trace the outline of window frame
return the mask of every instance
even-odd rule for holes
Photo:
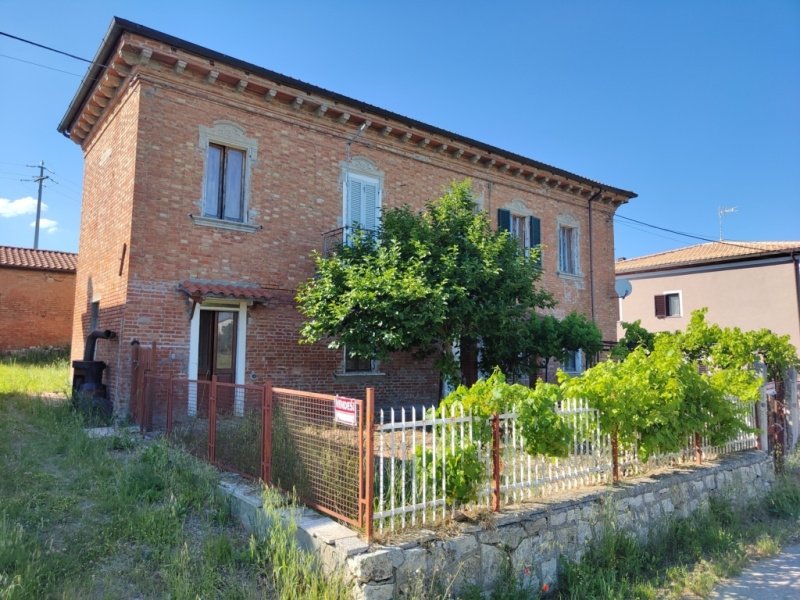
[[[682,298],[682,290],[670,290],[654,296],[655,317],[660,319],[667,318],[678,318],[683,316],[684,314]],[[677,297],[678,311],[677,313],[670,313],[670,297]]]
[[[244,223],[246,216],[244,208],[245,188],[246,150],[210,141],[207,148],[207,155],[205,173],[206,179],[203,210],[203,217],[239,223]],[[228,193],[228,189],[231,178],[230,174],[229,159],[233,153],[242,156],[238,174],[233,175],[238,179],[239,192],[235,202],[238,206],[237,211],[240,218],[227,217],[228,210],[231,204]],[[210,153],[212,149],[218,150],[220,156],[217,183],[216,199],[210,198],[211,193],[209,189]],[[213,203],[216,207],[215,214],[209,214],[208,207]]]
[[[353,223],[358,221],[358,225],[366,229],[361,222],[350,218],[349,211],[349,192],[351,179],[363,183],[375,185],[376,189],[375,208],[375,227],[373,231],[377,233],[380,228],[382,215],[384,180],[384,173],[378,169],[374,162],[364,157],[355,157],[350,160],[341,162],[340,182],[342,191],[342,210],[339,224],[343,229],[343,242],[348,243],[348,232],[354,229]]]
[[[251,201],[252,171],[257,162],[258,144],[256,138],[247,137],[244,128],[231,121],[220,120],[214,122],[212,126],[199,125],[199,150],[203,156],[202,187],[201,196],[198,202],[199,216],[192,215],[192,219],[195,224],[247,232],[254,232],[261,228],[252,223]],[[241,178],[240,221],[225,217],[224,202],[217,200],[217,212],[214,216],[206,214],[206,200],[209,196],[208,181],[210,147],[219,147],[225,150],[234,150],[242,153],[243,162]],[[224,193],[224,178],[219,178],[220,193]],[[224,173],[224,160],[221,169]],[[223,152],[223,158],[228,153]]]
[[[344,376],[363,376],[382,375],[379,369],[380,365],[379,361],[375,358],[351,357],[348,354],[346,346],[342,345],[342,359],[340,369],[338,374]],[[365,361],[370,361],[370,370],[357,370],[355,369],[351,370],[347,367],[350,360]]]
[[[570,216],[562,215],[557,220],[557,232],[558,256],[557,273],[562,276],[571,277],[582,277],[583,273],[581,267],[580,244],[580,226],[577,220]],[[564,252],[565,245],[562,240],[562,231],[568,230],[572,232],[568,247],[572,265],[564,261],[567,257]],[[568,270],[571,265],[573,270]]]
[[[570,374],[579,374],[584,372],[585,368],[584,354],[582,350],[576,350],[574,351],[566,351],[567,358],[572,356],[574,365],[574,369],[568,368],[568,364],[567,360],[561,365],[563,372]]]
[[[520,239],[514,227],[514,223],[515,219],[522,220],[522,227],[523,233],[521,246],[524,251],[526,256],[530,256],[530,250],[537,247],[539,248],[539,253],[538,264],[541,268],[542,258],[541,219],[538,217],[519,200],[516,200],[509,205],[499,208],[497,217],[498,225],[498,230],[505,230],[515,239]],[[535,236],[532,230],[534,222],[536,223],[536,230],[538,234],[538,242],[535,243]],[[507,213],[508,225],[507,229],[505,226],[503,213]]]

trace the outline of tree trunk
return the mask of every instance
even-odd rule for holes
[[[478,364],[477,339],[464,336],[460,338],[460,366],[462,381],[466,386],[471,386],[478,380]]]
[[[535,388],[537,382],[539,378],[539,372],[540,368],[539,365],[540,355],[533,355],[533,366],[529,374],[529,384],[530,388]]]

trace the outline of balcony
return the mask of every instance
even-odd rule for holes
[[[322,234],[323,241],[322,246],[322,253],[323,257],[330,257],[339,249],[353,239],[357,232],[364,232],[370,239],[377,240],[380,232],[377,230],[364,228],[356,226],[342,227],[328,231]]]

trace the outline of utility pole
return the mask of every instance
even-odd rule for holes
[[[25,165],[31,168],[39,168],[39,175],[31,180],[38,183],[37,208],[36,215],[35,228],[34,243],[33,248],[38,250],[41,209],[42,201],[42,196],[43,182],[48,179],[53,179],[48,175],[44,175],[45,168],[43,160],[41,160],[39,165]]]

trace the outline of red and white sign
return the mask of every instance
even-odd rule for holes
[[[334,400],[334,421],[340,423],[353,426],[357,425],[356,412],[357,401],[349,398],[336,396]]]

